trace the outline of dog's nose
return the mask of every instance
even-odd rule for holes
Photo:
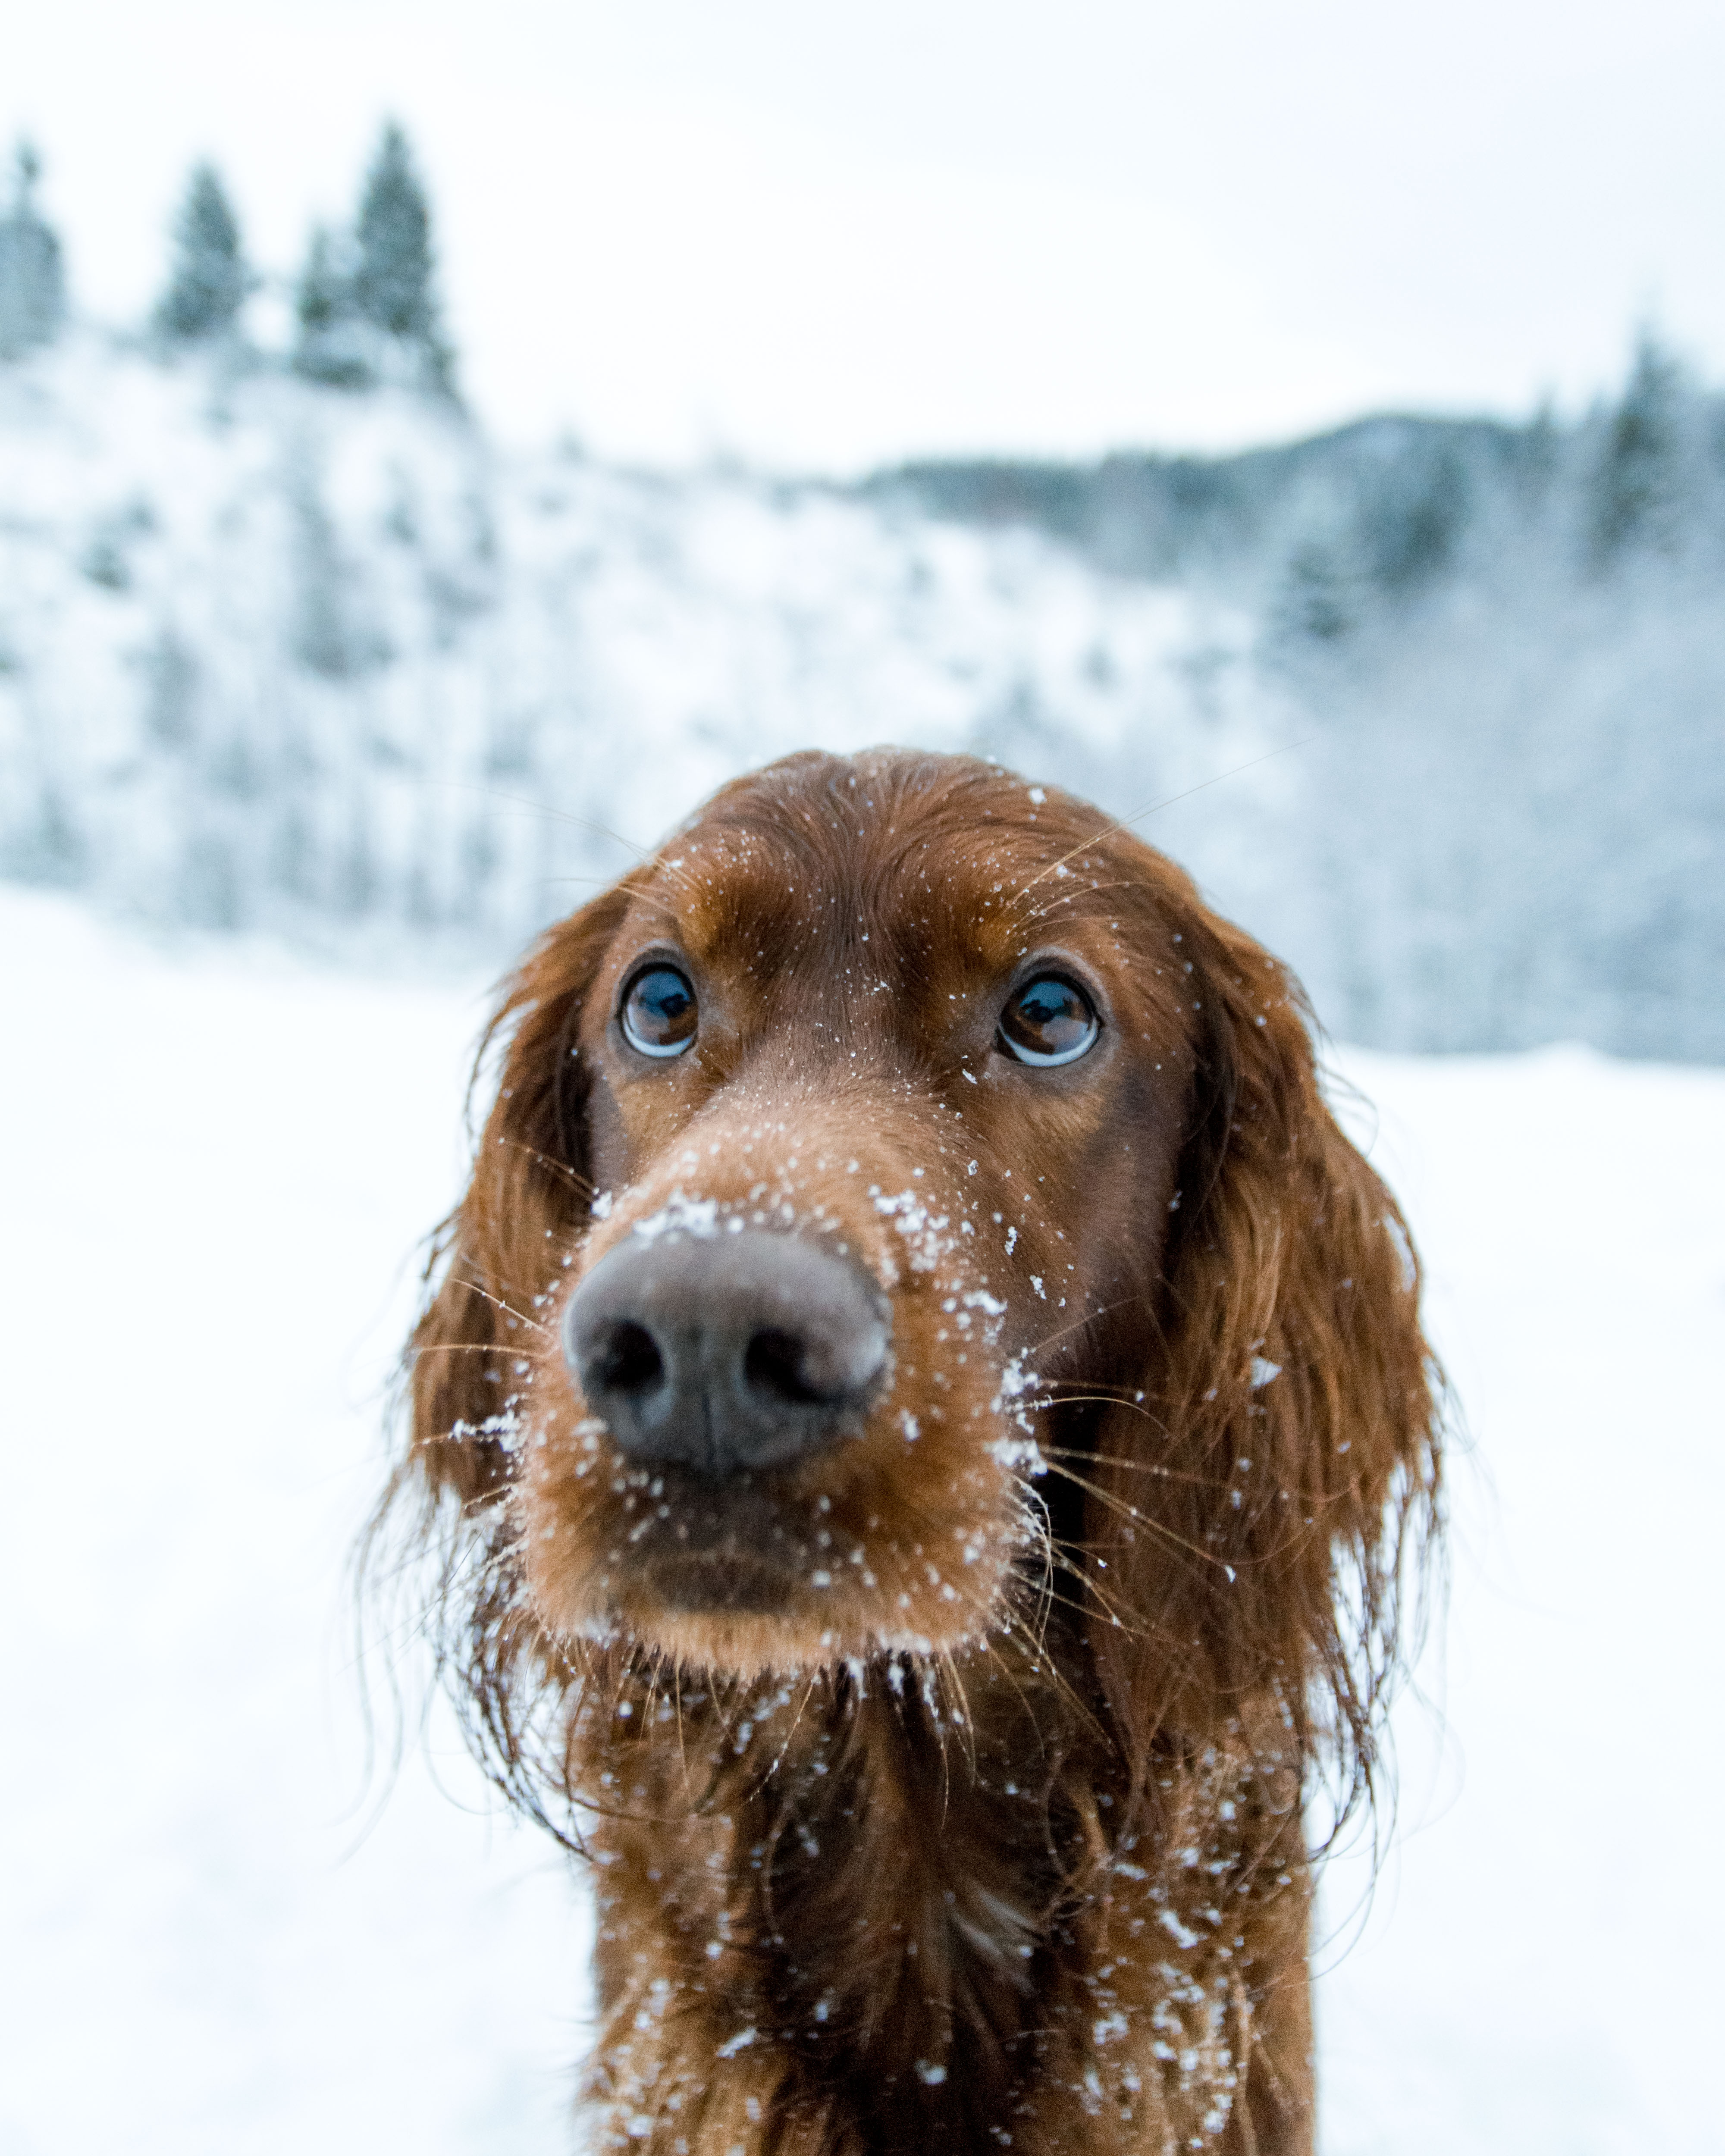
[[[891,1325],[886,1297],[847,1260],[788,1235],[746,1231],[710,1237],[633,1238],[605,1255],[571,1297],[562,1323],[563,1352],[591,1409],[604,1420],[621,1451],[643,1464],[680,1464],[713,1475],[778,1466],[855,1431],[886,1370]]]

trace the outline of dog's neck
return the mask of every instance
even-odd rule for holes
[[[1136,2147],[1149,2119],[1226,2120],[1250,2034],[1244,2020],[1245,1901],[1271,1898],[1290,1885],[1287,1814],[1235,1758],[1170,1758],[1144,1826],[1126,1825],[1124,1781],[1096,1711],[1056,1681],[1046,1660],[988,1650],[938,1671],[887,1661],[729,1692],[637,1680],[587,1716],[582,1735],[585,1792],[595,1804],[603,2030],[596,2095],[622,2146],[727,2148],[715,2107],[742,2128],[782,2121],[787,2151],[1009,2145],[1068,2147],[1074,2107],[1091,2121],[1106,2111]],[[1114,2082],[1075,2063],[1101,2046]],[[1193,1821],[1211,1822],[1204,1847],[1189,1840]]]

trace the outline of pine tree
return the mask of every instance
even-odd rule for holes
[[[344,262],[342,244],[326,226],[315,227],[295,297],[298,332],[293,362],[295,371],[309,378],[344,388],[368,387],[373,377],[362,347],[364,341],[351,271]]]
[[[1368,474],[1358,507],[1357,530],[1365,572],[1380,590],[1392,598],[1406,598],[1434,583],[1453,566],[1471,507],[1470,477],[1453,443],[1430,440],[1415,433],[1405,439],[1397,455],[1378,471]]]
[[[384,130],[366,183],[357,229],[358,254],[353,289],[358,313],[376,329],[408,350],[423,387],[449,389],[451,356],[444,341],[433,285],[434,263],[428,202],[403,130],[393,121]]]
[[[1294,547],[1286,563],[1271,609],[1272,629],[1277,642],[1293,645],[1303,641],[1320,645],[1336,645],[1356,629],[1354,580],[1347,573],[1339,545],[1320,536],[1307,536]]]
[[[1634,366],[1620,404],[1610,416],[1591,490],[1591,550],[1595,563],[1602,566],[1631,545],[1640,544],[1669,551],[1680,543],[1686,485],[1684,435],[1688,392],[1681,369],[1651,334],[1644,332],[1639,341]]]
[[[17,147],[13,206],[9,214],[0,218],[0,359],[10,359],[52,341],[62,326],[65,310],[63,263],[59,239],[34,209],[33,196],[40,170],[39,158],[29,143],[21,141]]]
[[[244,259],[238,222],[217,172],[207,162],[194,168],[175,226],[176,254],[170,284],[157,309],[157,326],[168,337],[182,341],[201,341],[231,332],[254,282]]]

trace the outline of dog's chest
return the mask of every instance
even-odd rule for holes
[[[807,1752],[752,1785],[726,1778],[709,1811],[675,1815],[684,1770],[641,1773],[629,1793],[654,1816],[611,1821],[601,1838],[599,1958],[605,2016],[594,2094],[623,2144],[677,2150],[755,2149],[771,2122],[802,2122],[783,2147],[820,2148],[1222,2147],[1246,2061],[1270,1929],[1286,1929],[1290,1895],[1303,1907],[1303,1877],[1279,1866],[1286,1823],[1214,1764],[1183,1769],[1153,1838],[1128,1838],[1085,1869],[1079,1820],[1050,1830],[1047,1804],[1014,1804],[1004,1789],[930,1789],[852,1754],[818,1774]]]

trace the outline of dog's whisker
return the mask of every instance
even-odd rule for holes
[[[1087,883],[1070,891],[1059,894],[1024,916],[1024,926],[1034,926],[1060,916],[1065,920],[1106,921],[1111,917],[1109,909],[1099,907],[1094,911],[1079,911],[1079,907],[1089,906],[1113,891],[1132,889],[1130,880],[1122,880],[1104,883]]]
[[[583,1194],[591,1195],[596,1188],[589,1178],[581,1174],[572,1167],[519,1139],[512,1138],[504,1141],[509,1148],[521,1152],[551,1173],[564,1180]]]
[[[1235,1486],[1232,1475],[1214,1476],[1174,1468],[1159,1460],[1135,1459],[1123,1455],[1098,1452],[1085,1446],[1063,1447],[1041,1443],[1038,1448],[1049,1461],[1075,1460],[1092,1465],[1145,1476],[1209,1491],[1224,1491]]]
[[[802,1693],[787,1732],[767,1772],[769,1778],[777,1773],[783,1763],[801,1724],[803,1715],[813,1696],[817,1680],[812,1672],[805,1678]]]
[[[481,1342],[429,1342],[413,1345],[407,1352],[410,1361],[417,1361],[422,1358],[444,1354],[475,1353],[494,1357],[500,1352],[493,1341]],[[545,1360],[544,1357],[533,1351],[524,1348],[516,1352],[524,1359]]]
[[[1161,1540],[1231,1577],[1233,1568],[1223,1558],[1183,1537],[1164,1523],[1060,1461],[1045,1455],[1048,1473],[1061,1477],[1132,1523],[1142,1527]]]
[[[1035,1382],[1038,1392],[1049,1395],[1052,1405],[1085,1401],[1137,1407],[1144,1411],[1144,1389],[1111,1383],[1089,1378],[1068,1378],[1055,1375],[1045,1378],[1039,1375]],[[1024,1353],[1035,1353],[1036,1350],[1027,1350]]]
[[[550,1336],[551,1329],[526,1313],[515,1309],[507,1301],[469,1278],[463,1277],[455,1283],[464,1291],[479,1296],[498,1309],[518,1324],[526,1326],[535,1332]]]
[[[1281,755],[1290,753],[1309,744],[1310,737],[1280,746],[1235,766],[1178,793],[1153,801],[1077,844],[1045,870],[1015,896],[1015,902],[1021,902],[1029,891],[1080,855],[1099,847],[1110,838],[1163,809]]]
[[[1031,1344],[1025,1352],[1033,1358],[1054,1342],[1141,1299],[1136,1296],[1119,1299],[1113,1303],[1080,1314],[1068,1323],[1041,1337]]]
[[[1082,1596],[1075,1596],[1055,1588],[1050,1590],[1050,1599],[1053,1604],[1086,1620],[1093,1620],[1101,1599],[1093,1594],[1094,1583],[1090,1573],[1058,1553],[1054,1562],[1055,1570],[1080,1583],[1087,1592]],[[1124,1630],[1131,1628],[1105,1608],[1103,1614],[1110,1615],[1118,1629]]]
[[[523,808],[544,820],[581,829],[607,839],[635,856],[639,867],[675,874],[668,864],[662,864],[646,849],[608,825],[549,803],[468,781],[445,779],[431,782],[449,789],[467,792],[507,805]],[[579,877],[552,880],[584,882],[599,880]],[[613,879],[603,879],[612,888],[619,887]]]
[[[1091,1405],[1122,1408],[1137,1414],[1161,1430],[1166,1426],[1138,1401],[1115,1389],[1085,1390],[1076,1389],[1081,1381],[1072,1381],[1039,1383],[1040,1399],[1032,1404],[1055,1407]]]

